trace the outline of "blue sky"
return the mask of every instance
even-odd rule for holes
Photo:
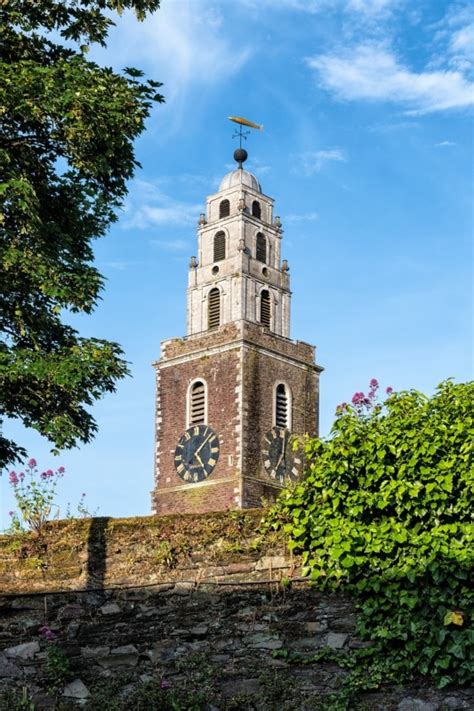
[[[81,333],[118,341],[124,347],[133,375],[93,408],[100,430],[93,444],[52,457],[49,445],[36,434],[10,422],[5,433],[19,437],[43,469],[63,465],[66,469],[58,500],[62,511],[85,491],[90,508],[102,515],[124,516],[149,513],[153,473],[154,375],[151,362],[158,358],[160,340],[185,334],[185,293],[189,256],[196,253],[196,224],[206,196],[215,191],[222,176],[232,167],[233,129],[226,116],[240,114],[266,126],[248,138],[249,168],[259,177],[264,192],[273,197],[284,227],[283,256],[289,260],[293,288],[292,337],[316,344],[318,362],[326,368],[321,380],[321,432],[328,434],[336,405],[366,387],[371,376],[396,389],[417,388],[430,394],[440,381],[452,375],[458,382],[472,378],[472,135],[474,12],[466,2],[374,0],[162,0],[162,9],[140,24],[127,12],[112,31],[107,49],[93,49],[91,57],[116,69],[134,65],[162,83],[166,104],[156,108],[136,146],[142,169],[137,172],[119,220],[108,236],[95,244],[96,263],[108,279],[101,304],[93,316],[73,319]],[[5,527],[12,504],[5,475],[0,481],[2,498],[0,528]]]

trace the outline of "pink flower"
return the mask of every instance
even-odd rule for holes
[[[26,477],[25,476],[24,472],[22,472],[18,475],[21,482],[22,481],[24,481],[22,480]]]
[[[66,469],[62,466],[61,465],[58,469],[59,474],[64,474],[65,470]]]
[[[48,476],[47,472],[42,472],[40,476],[41,476],[41,479],[45,480],[49,477]]]
[[[386,389],[386,394],[389,395],[393,392],[393,388],[390,386],[389,385]]]
[[[163,678],[160,685],[162,689],[165,689],[170,688],[171,685],[169,681]]]
[[[13,517],[15,514],[15,512],[13,511],[9,511],[8,513],[10,517]]]
[[[376,388],[380,385],[379,384],[377,380],[378,379],[373,378],[370,381],[370,387],[372,388]]]
[[[54,474],[53,470],[49,469],[46,473],[47,477],[49,477],[49,478],[53,476],[54,476]]]
[[[19,481],[18,477],[15,471],[11,471],[13,472],[10,472],[9,477],[10,484],[11,484],[14,486],[18,485]]]
[[[36,459],[32,458],[28,461],[28,467],[32,469],[36,467],[37,465]]]
[[[57,636],[48,626],[44,626],[39,629],[40,633],[46,641],[54,641]]]

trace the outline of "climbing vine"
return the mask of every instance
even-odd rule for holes
[[[358,633],[373,645],[353,653],[364,669],[364,681],[355,668],[350,678],[355,686],[372,686],[382,680],[408,680],[419,675],[433,678],[439,687],[467,683],[472,667],[474,643],[472,611],[473,593],[468,582],[473,560],[472,534],[473,454],[474,431],[473,422],[474,383],[443,382],[431,399],[417,391],[392,392],[389,387],[384,403],[378,401],[378,383],[373,379],[368,395],[356,393],[351,404],[343,403],[338,409],[330,437],[326,441],[312,440],[307,444],[308,478],[282,496],[267,518],[266,527],[286,531],[291,549],[302,553],[305,573],[322,589],[342,588],[354,597],[359,610]]]

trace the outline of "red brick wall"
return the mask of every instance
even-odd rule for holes
[[[203,353],[202,357],[187,362],[174,364],[168,367],[157,366],[158,388],[158,416],[162,419],[157,424],[157,448],[158,476],[154,485],[161,493],[173,487],[182,487],[181,493],[173,492],[165,497],[154,492],[155,509],[157,513],[189,512],[194,513],[228,508],[236,504],[234,489],[238,486],[238,457],[239,445],[237,428],[239,421],[238,397],[236,391],[240,384],[240,364],[239,349],[234,349],[210,356]],[[204,486],[186,483],[178,476],[174,464],[175,449],[179,438],[186,429],[186,400],[189,383],[197,378],[201,378],[207,382],[208,412],[207,424],[218,434],[220,445],[219,459],[208,481],[233,478],[233,482],[222,487]],[[208,497],[207,507],[201,497],[194,494],[198,488]]]
[[[164,342],[162,359],[157,364],[157,430],[156,453],[157,461],[153,508],[158,513],[202,513],[232,508],[260,506],[262,497],[272,500],[280,490],[263,470],[261,456],[266,432],[273,427],[274,383],[284,381],[292,391],[292,432],[300,434],[318,435],[319,367],[314,365],[315,347],[279,337],[258,325],[243,321],[224,325],[214,332]],[[186,428],[186,400],[189,383],[198,377],[207,382],[208,404],[208,423],[220,437],[220,455],[216,467],[205,484],[187,484],[177,475],[174,465],[174,453],[179,438]],[[240,422],[240,397],[243,405],[243,423]]]

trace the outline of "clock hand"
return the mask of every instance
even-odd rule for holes
[[[194,456],[199,462],[202,468],[204,468],[204,465],[201,458],[197,452],[196,452]]]
[[[208,435],[208,436],[196,451],[195,454],[196,457],[202,449],[212,437],[212,433]]]

